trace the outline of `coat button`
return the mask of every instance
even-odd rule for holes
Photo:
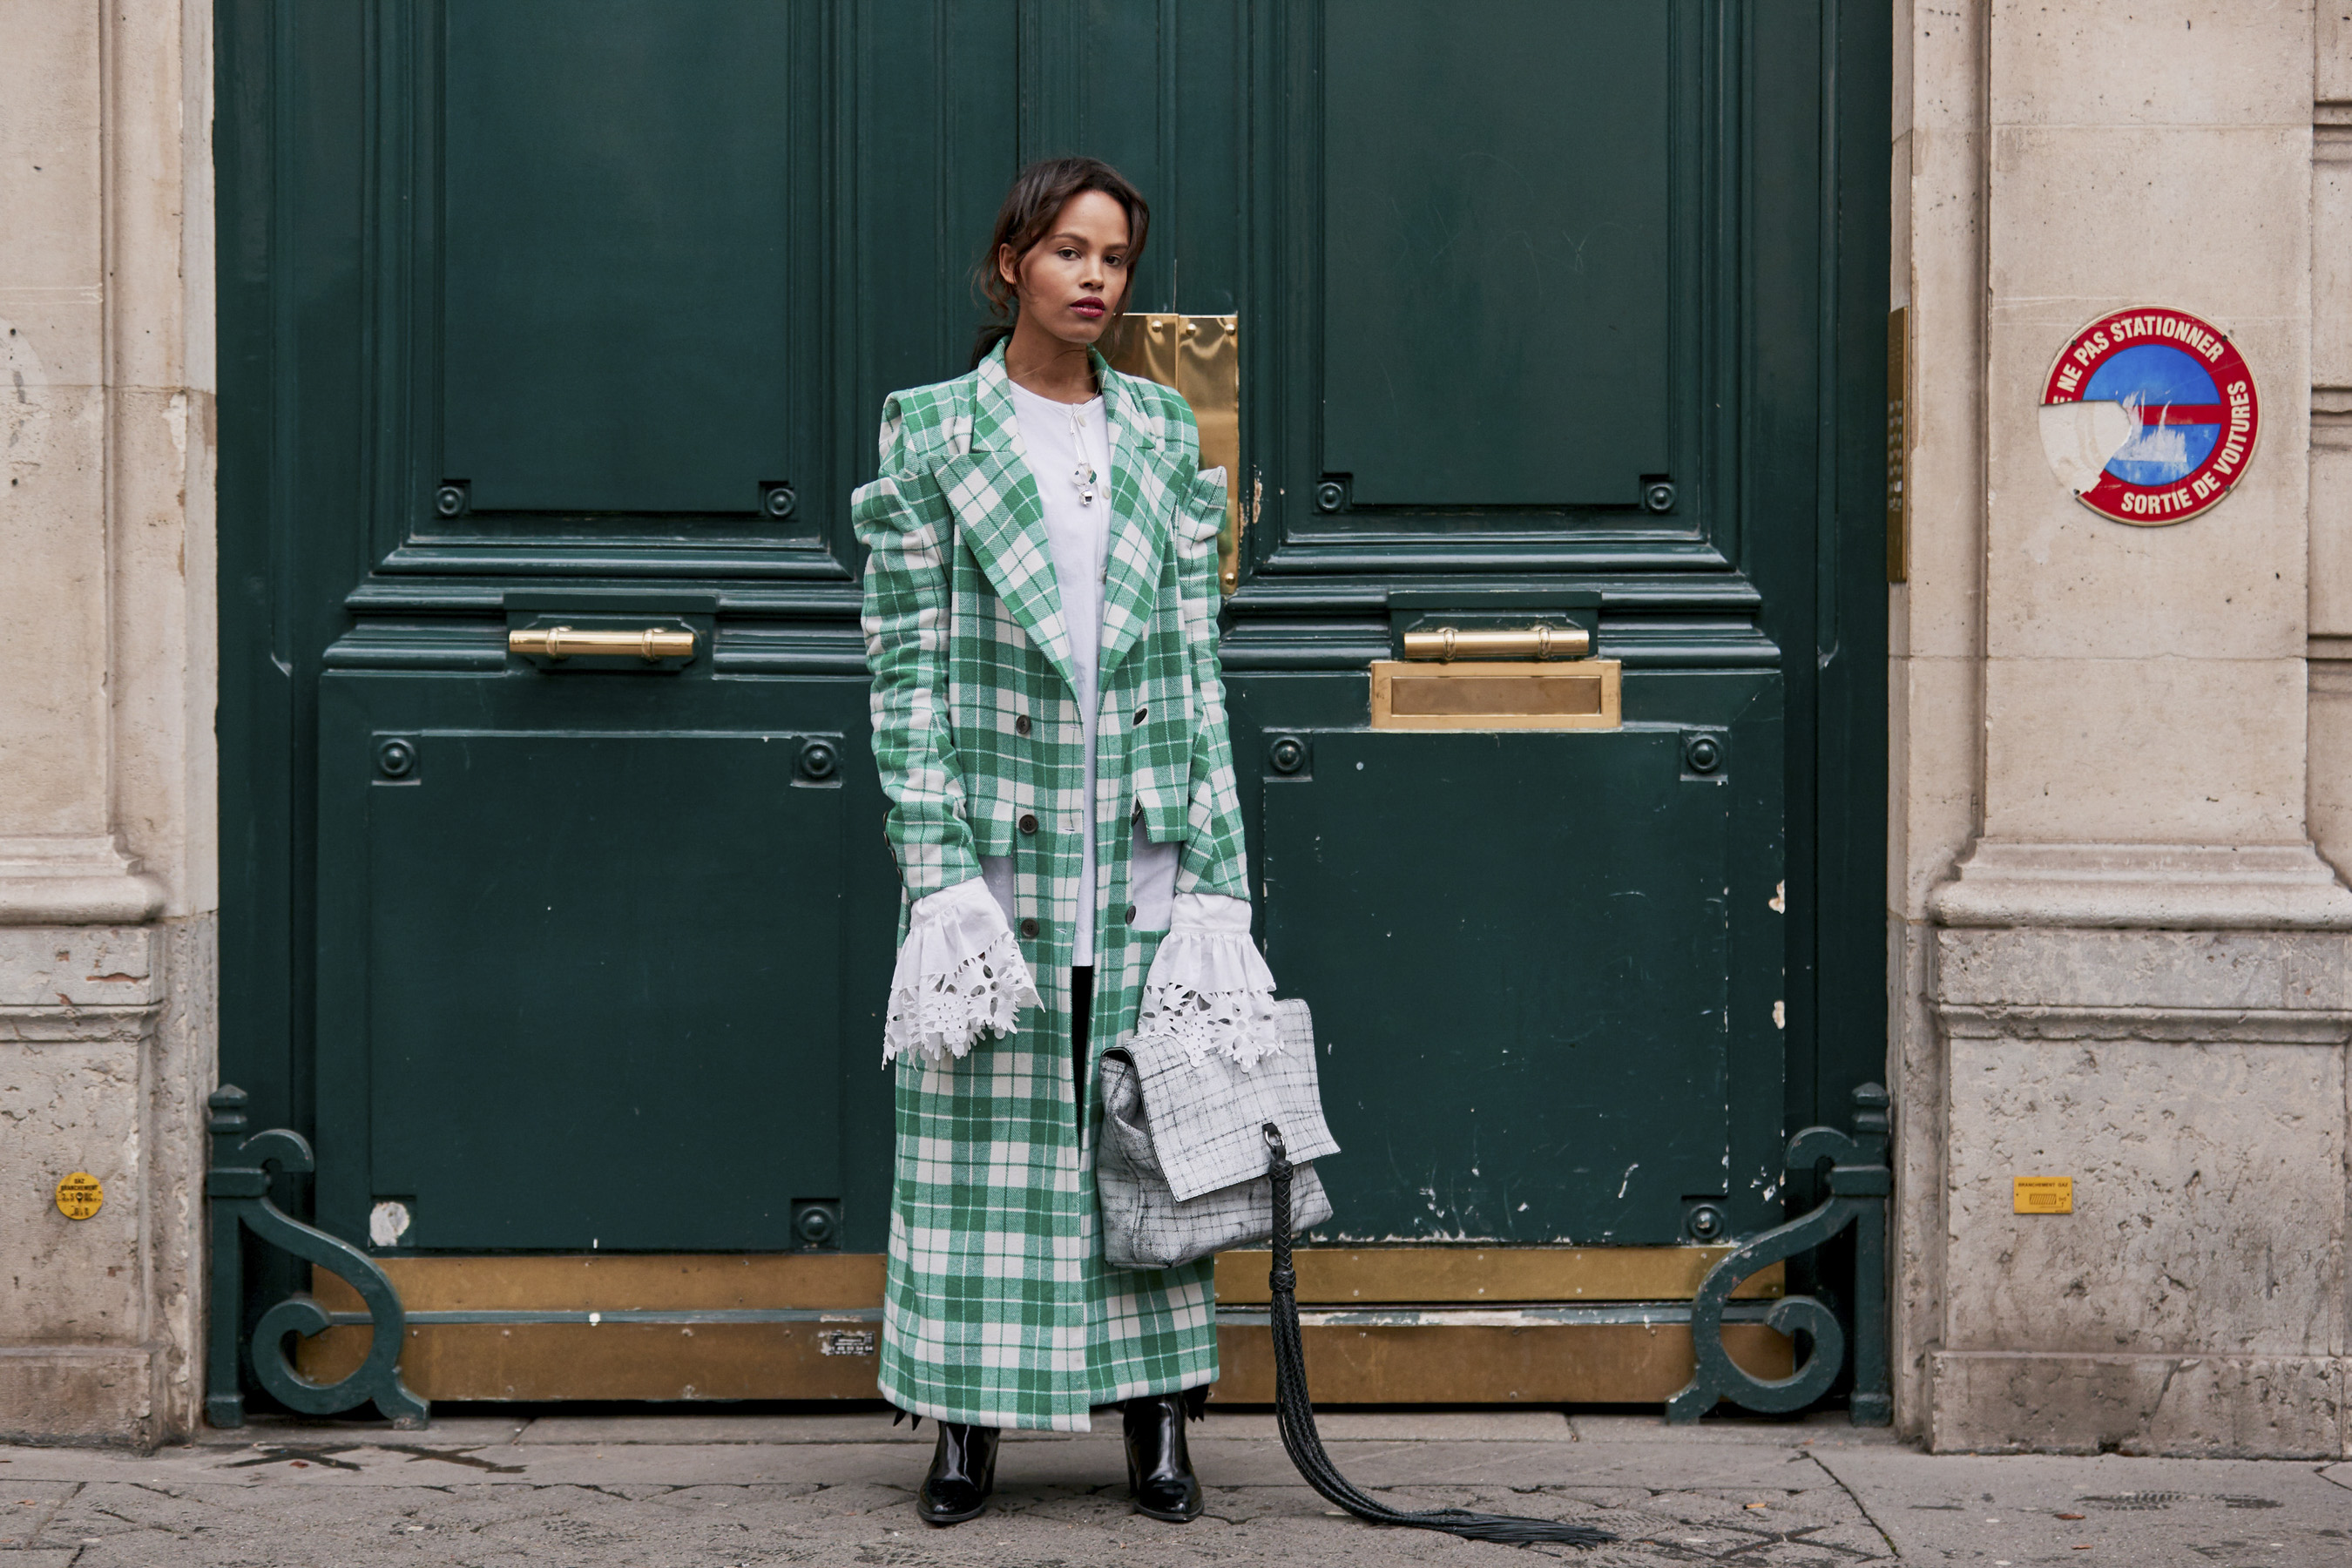
[[[1137,907],[1131,904],[1125,908],[1124,914],[1124,922],[1131,927],[1135,922],[1137,918]]]
[[[1034,918],[1024,918],[1020,923],[1020,933],[1025,939],[1035,939],[1039,934],[1040,928],[1038,921]]]
[[[1038,828],[1038,818],[1033,814],[1023,814],[1017,822],[1020,831],[1025,835],[1034,835]]]
[[[1013,728],[1016,734],[1024,737],[1028,736],[1032,731],[1032,722],[1029,715],[1022,714],[1014,719]]]
[[[1146,721],[1149,711],[1148,706],[1139,708],[1136,711],[1134,717],[1134,722],[1139,726]]]

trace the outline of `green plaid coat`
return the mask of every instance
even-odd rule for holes
[[[1000,346],[970,375],[889,396],[883,411],[880,478],[856,491],[853,520],[869,552],[863,596],[877,759],[891,807],[887,826],[908,901],[980,876],[979,856],[1013,858],[1018,935],[1043,1001],[1013,1037],[982,1039],[961,1059],[898,1061],[896,1164],[879,1383],[886,1398],[908,1412],[994,1426],[1086,1430],[1090,1406],[1211,1383],[1218,1372],[1211,1262],[1162,1271],[1116,1270],[1104,1264],[1092,1164],[1101,1102],[1092,1069],[1083,1108],[1071,1090],[1069,1005],[1083,814],[1092,812],[1097,851],[1092,1049],[1097,1054],[1130,1034],[1159,936],[1125,923],[1133,823],[1157,842],[1181,842],[1177,889],[1246,897],[1242,834],[1216,647],[1216,534],[1225,509],[1223,482],[1199,475],[1197,426],[1180,395],[1095,361],[1109,418],[1111,534],[1103,598],[1095,799],[1084,799],[1081,721],[1070,679],[1069,643],[1037,490],[1026,465]]]

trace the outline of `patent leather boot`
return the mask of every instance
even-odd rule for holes
[[[949,1526],[979,1517],[992,1489],[1000,1431],[993,1427],[940,1422],[937,1446],[931,1466],[919,1491],[916,1504],[919,1516],[929,1526]]]
[[[1136,1510],[1147,1516],[1171,1522],[1187,1522],[1200,1516],[1203,1505],[1202,1489],[1191,1466],[1184,1427],[1185,1400],[1181,1393],[1131,1398],[1122,1405],[1129,1482]]]

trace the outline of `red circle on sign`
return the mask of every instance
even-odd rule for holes
[[[2080,469],[2097,464],[2087,484],[2070,484],[2078,500],[2100,514],[2128,524],[2153,526],[2184,521],[2218,504],[2244,475],[2260,433],[2259,400],[2251,369],[2225,333],[2194,315],[2160,307],[2131,307],[2106,314],[2080,331],[2058,353],[2044,384],[2044,411],[2072,406],[2080,414],[2053,431],[2052,414],[2044,412],[2044,438],[2057,465],[2062,446]]]

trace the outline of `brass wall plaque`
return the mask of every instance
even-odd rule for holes
[[[1220,583],[1228,595],[1237,587],[1239,543],[1244,523],[1242,499],[1244,486],[1239,461],[1239,373],[1237,317],[1143,312],[1123,316],[1106,331],[1100,347],[1113,368],[1174,388],[1191,404],[1199,429],[1202,469],[1223,467],[1228,479],[1227,518],[1219,541]]]
[[[57,1207],[68,1219],[79,1221],[89,1219],[99,1212],[104,1202],[102,1184],[88,1173],[75,1172],[63,1178],[57,1186],[55,1196]]]
[[[2013,1182],[2013,1212],[2020,1214],[2052,1214],[2071,1215],[2074,1211],[2072,1177],[2014,1177]]]
[[[1616,729],[1622,726],[1622,664],[1616,660],[1588,659],[1569,663],[1460,662],[1443,664],[1375,660],[1371,665],[1371,728],[1429,731]]]

